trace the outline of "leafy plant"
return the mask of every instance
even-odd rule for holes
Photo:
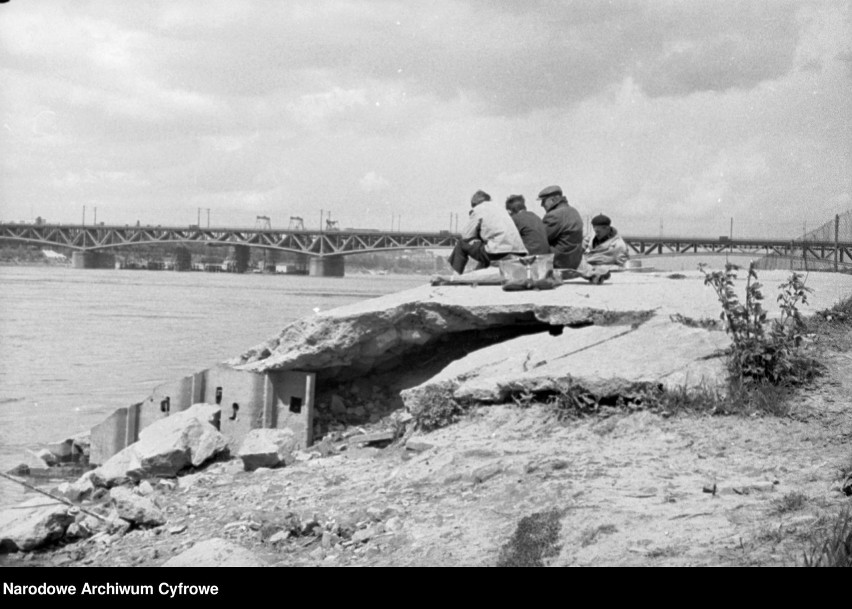
[[[425,431],[431,431],[448,426],[458,421],[465,412],[465,408],[452,397],[453,385],[446,386],[427,386],[417,402],[417,407],[412,412],[416,428]]]
[[[728,367],[733,382],[742,387],[761,383],[780,384],[797,384],[809,379],[819,371],[820,365],[812,358],[806,356],[799,350],[807,327],[798,309],[799,304],[807,303],[807,294],[813,290],[806,287],[800,274],[792,273],[789,279],[779,287],[780,293],[777,298],[781,311],[780,318],[767,323],[767,312],[763,306],[762,286],[752,263],[749,267],[745,293],[745,302],[741,301],[734,287],[738,266],[728,263],[723,271],[708,272],[700,265],[705,277],[705,284],[713,288],[722,306],[720,318],[732,340]]]

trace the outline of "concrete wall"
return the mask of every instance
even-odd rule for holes
[[[140,404],[139,425],[140,430],[161,418],[168,416],[172,413],[184,410],[196,403],[203,402],[202,397],[206,373],[202,372],[174,381],[165,383],[154,388],[151,395]]]
[[[236,452],[243,438],[252,429],[264,426],[264,412],[268,410],[267,402],[271,397],[271,393],[266,386],[268,381],[265,374],[240,371],[222,365],[206,370],[204,388],[199,401],[211,404],[218,404],[222,407],[221,426],[220,431],[227,437],[231,450]],[[217,397],[217,390],[221,387],[221,395]],[[235,411],[233,404],[238,404]]]
[[[315,373],[295,371],[271,372],[269,376],[273,392],[271,408],[273,419],[268,427],[285,428],[291,428],[299,442],[300,447],[305,448],[313,444],[313,422],[315,395]]]
[[[101,464],[127,446],[126,437],[128,408],[119,408],[102,422],[91,429],[90,440],[90,464]]]
[[[302,448],[310,446],[312,441],[315,377],[314,373],[283,371],[267,374],[243,371],[224,366],[218,366],[184,378],[157,386],[143,402],[118,410],[91,431],[91,464],[100,464],[130,444],[138,440],[140,431],[157,420],[186,409],[197,403],[219,404],[222,410],[219,429],[226,436],[231,451],[236,452],[245,436],[251,429],[285,427],[292,428]]]

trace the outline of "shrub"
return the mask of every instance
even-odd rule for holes
[[[465,412],[465,408],[452,398],[453,384],[426,387],[418,398],[416,408],[412,409],[411,413],[414,418],[416,428],[425,431],[431,431],[448,426],[458,421]]]
[[[739,386],[746,387],[763,383],[776,384],[797,384],[808,380],[819,372],[820,366],[814,359],[803,354],[800,348],[806,329],[806,325],[798,309],[799,303],[807,303],[807,294],[812,291],[804,285],[801,274],[792,273],[789,279],[778,288],[780,292],[777,299],[781,309],[781,317],[767,324],[767,313],[762,304],[764,297],[753,263],[749,265],[745,296],[745,303],[741,302],[733,286],[739,266],[727,264],[724,271],[709,272],[700,267],[705,276],[705,284],[713,287],[722,306],[720,318],[732,340],[728,364],[732,382]]]

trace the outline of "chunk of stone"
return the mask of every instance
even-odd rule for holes
[[[68,499],[73,502],[78,502],[90,497],[94,491],[95,487],[91,480],[91,476],[84,476],[73,482],[65,482],[59,485],[56,489],[56,493]]]
[[[84,474],[89,476],[92,482],[96,487],[109,488],[136,480],[135,475],[141,468],[139,461],[132,444],[109,458],[108,460],[91,472]]]
[[[49,466],[54,466],[59,464],[59,460],[48,448],[44,448],[36,452],[36,457],[40,459],[45,462]]]
[[[152,476],[174,476],[180,471],[190,466],[198,467],[207,461],[227,451],[227,440],[210,421],[216,421],[220,411],[219,407],[206,404],[197,404],[188,409],[157,421],[140,431],[140,439],[113,456],[94,471],[93,482],[98,486],[110,487]]]
[[[349,444],[369,444],[386,442],[394,440],[395,434],[392,430],[385,432],[379,432],[368,434],[353,436],[348,439]]]
[[[142,469],[141,474],[145,476],[173,476],[182,469],[190,465],[197,467],[227,449],[227,440],[216,428],[214,424],[221,412],[219,407],[206,404],[196,404],[188,409],[157,421],[142,430],[139,435],[139,441],[132,445],[138,457]]]
[[[165,523],[166,519],[163,513],[151,499],[139,495],[126,487],[116,487],[111,489],[110,494],[111,501],[117,512],[119,517],[138,526],[158,526]]]
[[[137,493],[143,496],[151,495],[154,491],[154,489],[150,482],[144,480],[139,483],[136,489]]]
[[[282,465],[289,465],[296,461],[294,454],[298,446],[298,442],[291,430],[287,428],[279,429],[260,428],[251,431],[246,435],[238,452],[238,457],[242,460],[245,471],[252,471],[261,467],[268,467],[273,468]]]
[[[7,551],[30,551],[60,539],[64,536],[66,530],[74,521],[74,516],[70,513],[67,504],[53,501],[43,496],[35,497],[6,510],[0,511],[0,552]]]
[[[410,439],[406,442],[405,446],[407,450],[418,453],[427,451],[434,447],[432,444],[425,442]]]

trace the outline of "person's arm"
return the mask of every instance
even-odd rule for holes
[[[614,253],[615,263],[619,265],[624,266],[629,258],[629,252],[626,243],[620,238],[618,238],[616,244],[614,244]]]
[[[462,239],[466,241],[481,239],[480,234],[480,230],[481,218],[475,208],[470,215],[469,219],[462,232]]]
[[[557,240],[560,233],[558,221],[554,216],[546,214],[542,220],[544,225],[549,245],[553,246]]]

